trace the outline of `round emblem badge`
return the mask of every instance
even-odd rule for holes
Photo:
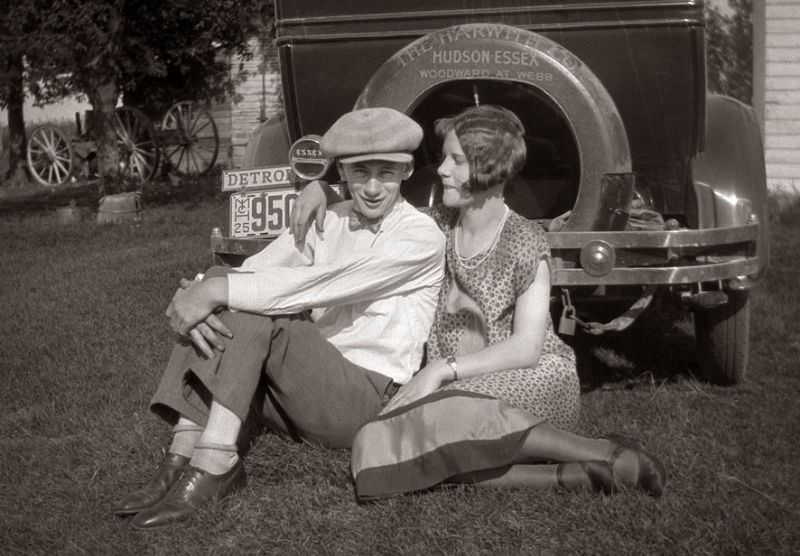
[[[320,147],[321,136],[317,135],[306,135],[294,142],[289,149],[289,162],[292,169],[297,176],[305,180],[311,180],[320,179],[326,173],[330,166],[332,161],[324,156]]]

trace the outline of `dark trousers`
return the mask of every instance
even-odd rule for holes
[[[385,395],[392,382],[388,377],[350,363],[335,347],[322,337],[313,322],[296,315],[287,317],[267,317],[250,313],[224,311],[218,315],[233,333],[233,339],[225,338],[225,350],[206,360],[190,343],[177,343],[151,403],[151,410],[174,424],[180,415],[205,426],[212,399],[232,411],[244,422],[247,418],[254,400],[264,399],[255,409],[261,412],[268,426],[277,431],[330,447],[350,447],[354,436],[360,427],[377,416],[386,400]]]

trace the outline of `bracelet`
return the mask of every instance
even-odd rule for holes
[[[446,362],[453,372],[453,381],[457,381],[459,379],[458,374],[458,366],[455,355],[451,355],[446,358]]]

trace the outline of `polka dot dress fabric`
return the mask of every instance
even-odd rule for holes
[[[435,207],[432,214],[447,236],[445,283],[441,291],[436,316],[428,344],[428,357],[434,359],[470,352],[506,339],[512,334],[515,301],[533,283],[539,262],[549,260],[549,250],[543,228],[510,210],[495,243],[487,251],[464,260],[456,252],[454,230],[458,212],[444,207]],[[549,314],[541,355],[536,368],[504,370],[450,383],[446,388],[463,390],[490,395],[566,430],[573,430],[578,422],[580,388],[573,351],[556,335]]]

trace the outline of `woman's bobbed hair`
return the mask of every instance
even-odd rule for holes
[[[469,163],[470,179],[467,188],[470,192],[475,193],[488,190],[499,184],[505,184],[515,177],[524,165],[527,153],[524,127],[519,118],[511,111],[503,107],[491,105],[481,105],[468,108],[455,116],[440,119],[435,122],[435,129],[438,136],[442,139],[453,130]]]

